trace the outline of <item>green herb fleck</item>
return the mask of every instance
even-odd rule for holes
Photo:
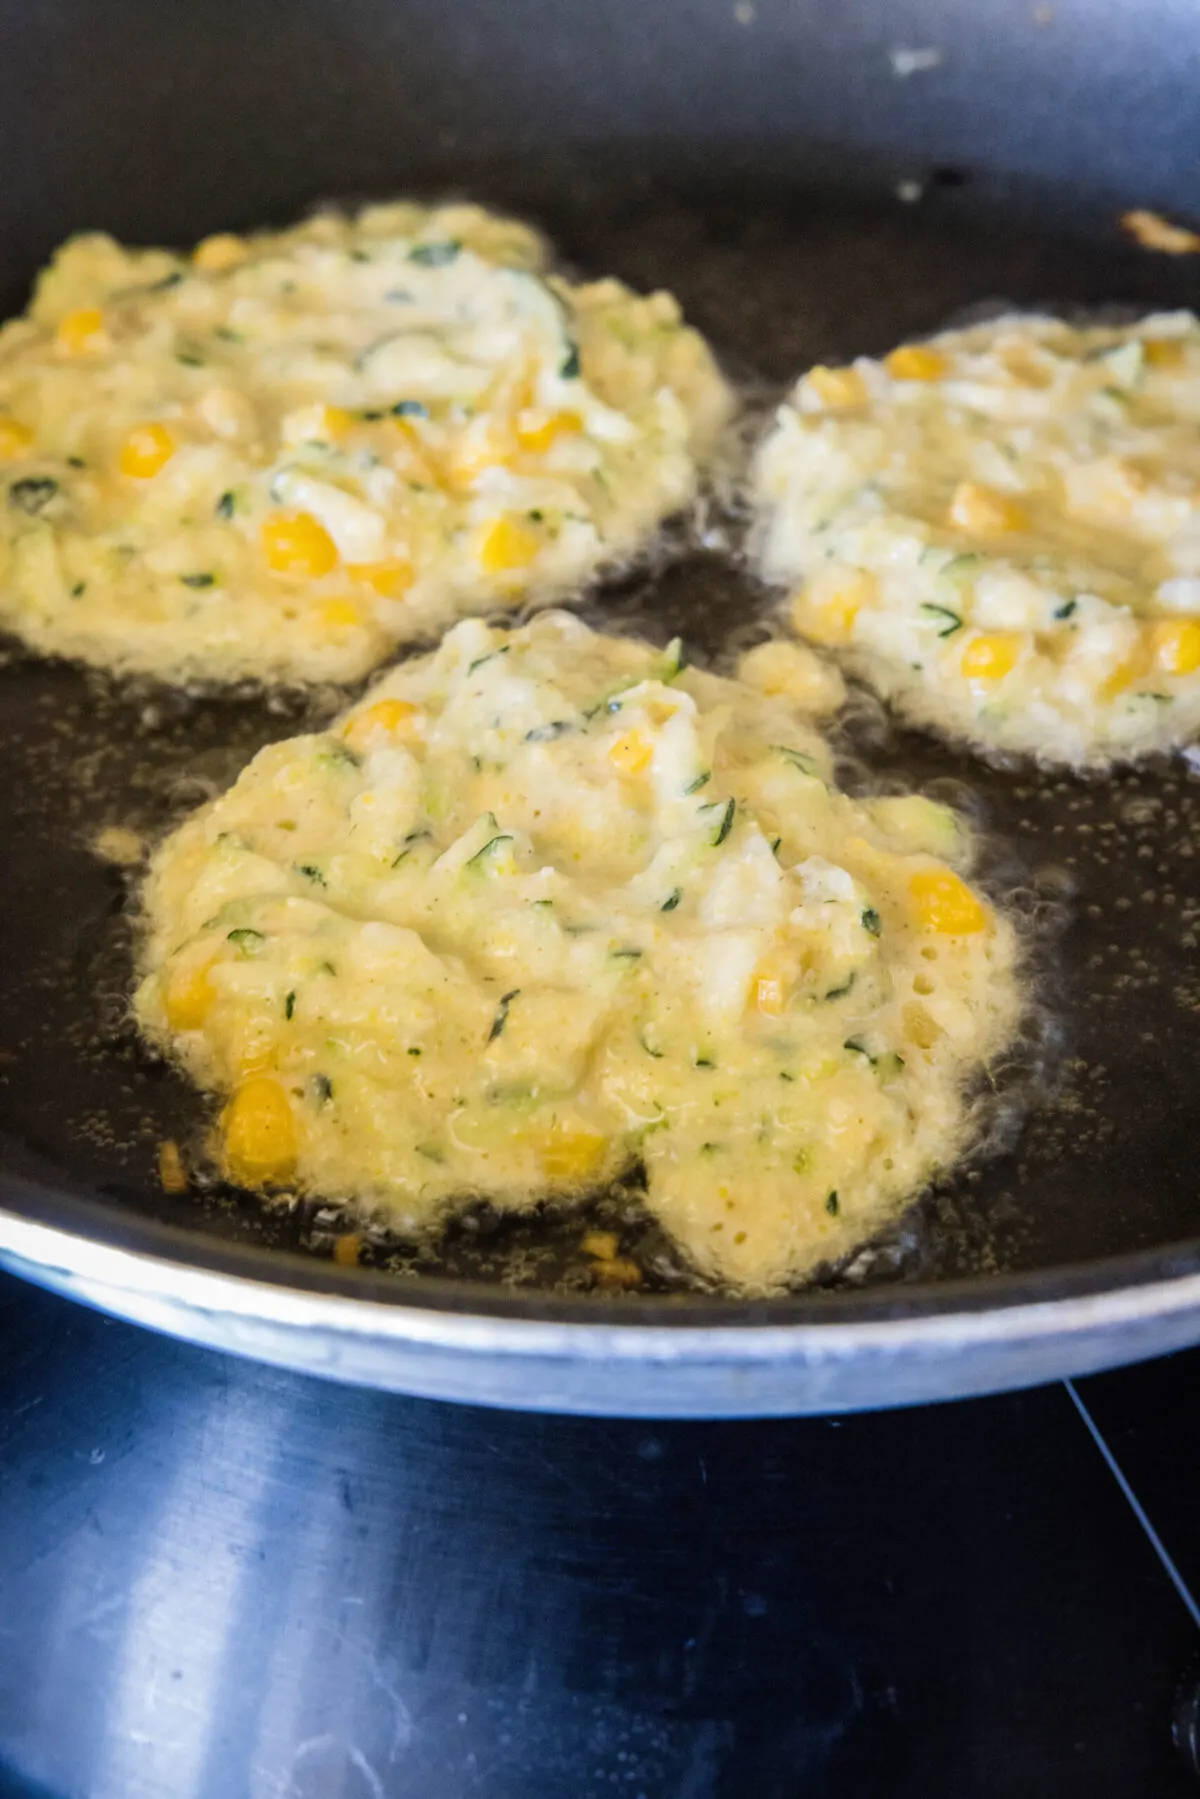
[[[642,949],[638,947],[621,947],[610,952],[611,959],[633,961],[640,959],[643,953]]]
[[[874,907],[866,907],[861,914],[861,923],[864,929],[872,936],[879,937],[882,929],[882,921],[879,913]]]
[[[408,1048],[407,1053],[410,1057],[419,1058],[422,1054],[422,1049],[417,1046],[412,1046]]]
[[[827,1213],[832,1216],[837,1216],[839,1212],[839,1199],[837,1190],[831,1190],[827,1196],[825,1204]]]
[[[963,617],[949,609],[930,603],[922,603],[919,610],[938,623],[937,636],[942,639],[950,637],[963,627]]]
[[[310,1087],[319,1105],[327,1104],[333,1097],[333,1084],[329,1077],[323,1073],[317,1073],[311,1078]]]
[[[233,490],[228,490],[221,495],[217,501],[214,509],[217,516],[227,520],[233,517],[236,509],[236,497]]]
[[[472,661],[468,666],[466,672],[468,676],[472,674],[486,663],[501,655],[507,654],[510,646],[506,645],[494,651],[490,651],[484,655]]]
[[[736,809],[736,800],[731,798],[726,804],[716,836],[712,839],[712,847],[720,847],[729,836],[733,826]]]
[[[357,769],[362,766],[362,759],[342,738],[330,736],[323,746],[319,759],[327,764],[340,767],[347,767]]]
[[[85,459],[77,455],[70,455],[65,459],[69,467],[76,469],[83,469],[88,466]]]
[[[578,379],[581,374],[581,358],[578,345],[572,342],[569,346],[567,353],[559,367],[559,376],[563,379]]]
[[[86,581],[78,581],[70,590],[72,598],[76,598],[81,597],[86,590],[87,585]]]
[[[447,240],[419,244],[410,251],[408,261],[423,267],[432,268],[447,266],[456,260],[461,250],[461,243],[457,240]]]
[[[404,417],[429,418],[429,409],[423,402],[413,399],[402,399],[394,404],[391,409],[393,416]]]
[[[285,1019],[289,1021],[293,1019],[295,1009],[296,995],[295,991],[291,989],[286,996],[284,1005]]]
[[[511,834],[499,833],[492,837],[474,854],[468,859],[467,866],[472,867],[479,864],[499,845],[513,842]]]
[[[874,1066],[875,1059],[862,1040],[856,1036],[844,1041],[844,1049],[863,1056]]]
[[[644,1032],[641,1032],[638,1039],[645,1052],[655,1059],[662,1059],[664,1052],[660,1049],[654,1047],[648,1040]]]
[[[488,1045],[499,1038],[505,1028],[511,1003],[519,995],[520,989],[514,989],[501,997],[498,1008],[491,1025],[486,1041]]]
[[[27,477],[13,483],[9,488],[9,501],[30,516],[40,514],[57,496],[59,489],[57,481],[49,477]]]
[[[526,733],[524,741],[529,742],[542,742],[553,741],[570,732],[574,728],[569,721],[557,720],[532,729]]]
[[[714,1069],[716,1065],[715,1061],[711,1058],[706,1056],[697,1056],[694,1061],[695,1068]]]
[[[711,779],[711,771],[704,771],[693,779],[684,789],[683,793],[685,797],[689,796],[701,790]]]
[[[825,1000],[830,1000],[844,996],[850,992],[855,984],[856,976],[855,972],[851,972],[846,981],[840,986],[827,991],[824,996]]]
[[[216,576],[211,572],[197,572],[180,576],[181,584],[193,589],[205,589],[216,585]]]
[[[252,956],[258,954],[266,940],[264,934],[252,928],[238,928],[227,933],[227,940],[236,945],[242,956]]]
[[[682,898],[682,888],[675,887],[660,907],[661,912],[670,912],[677,908]]]
[[[184,366],[192,368],[203,368],[205,364],[204,359],[192,349],[176,351],[176,361]]]
[[[820,766],[812,756],[789,747],[775,744],[772,748],[797,770],[810,778],[821,779]]]
[[[940,577],[958,580],[964,577],[984,562],[985,558],[982,552],[962,552],[951,557],[938,571]]]
[[[295,867],[297,872],[320,886],[324,887],[328,884],[324,873],[316,864],[296,864]]]
[[[1055,609],[1053,615],[1055,619],[1064,620],[1071,618],[1077,610],[1078,598],[1071,598],[1061,606]]]

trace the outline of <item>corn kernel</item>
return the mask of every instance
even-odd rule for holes
[[[594,1263],[592,1271],[593,1277],[597,1284],[605,1287],[616,1288],[632,1287],[640,1285],[643,1275],[637,1264],[626,1258],[615,1257],[610,1259],[597,1259]]]
[[[619,1247],[619,1237],[615,1232],[589,1231],[582,1237],[580,1246],[585,1254],[603,1260],[610,1260],[616,1258]]]
[[[179,1194],[187,1191],[190,1183],[178,1144],[173,1139],[166,1139],[160,1144],[158,1154],[158,1172],[160,1185],[163,1191],[170,1194]]]
[[[603,1134],[583,1127],[573,1129],[563,1126],[549,1133],[543,1144],[541,1155],[544,1174],[548,1180],[583,1181],[596,1174],[603,1164],[608,1142]]]
[[[131,432],[120,453],[119,466],[121,473],[127,477],[144,480],[152,478],[160,472],[175,453],[177,446],[176,440],[168,427],[160,423],[152,423],[137,427]]]
[[[942,355],[924,345],[904,345],[891,352],[884,360],[884,367],[894,379],[907,381],[932,382],[940,379],[946,371],[946,361]]]
[[[363,1244],[363,1239],[359,1234],[351,1232],[339,1235],[336,1239],[333,1248],[333,1259],[336,1265],[342,1267],[353,1267],[358,1265]]]
[[[201,1029],[216,996],[210,978],[210,964],[174,964],[164,979],[161,993],[163,1008],[169,1027],[176,1032]]]
[[[10,417],[0,415],[0,459],[13,460],[25,455],[33,443],[33,432],[25,425]]]
[[[757,972],[752,983],[753,1006],[762,1014],[769,1017],[779,1017],[785,1009],[786,995],[784,979],[779,971],[766,970]]]
[[[348,565],[347,572],[352,578],[364,582],[379,596],[385,598],[398,598],[408,591],[415,579],[415,573],[412,563],[405,558],[396,557],[377,562]]]
[[[353,598],[336,598],[326,602],[321,608],[320,615],[321,624],[332,630],[340,630],[361,626],[363,619],[362,609]]]
[[[948,513],[949,522],[960,530],[975,535],[989,536],[1027,530],[1028,522],[1024,509],[1013,498],[972,482],[961,482],[955,490]]]
[[[314,579],[329,573],[337,564],[338,552],[332,539],[322,525],[308,512],[273,514],[264,521],[261,531],[261,541],[266,561],[273,572],[302,579]]]
[[[67,354],[76,355],[86,354],[100,348],[106,340],[105,320],[102,311],[95,307],[81,307],[65,315],[56,329],[56,345]]]
[[[224,273],[244,262],[249,250],[243,239],[231,233],[218,233],[203,239],[195,248],[192,259],[194,268],[205,273]]]
[[[1149,672],[1145,650],[1147,646],[1143,643],[1114,668],[1101,685],[1100,694],[1103,699],[1110,700],[1117,697]]]
[[[541,541],[535,533],[509,515],[503,515],[487,523],[481,532],[477,547],[478,560],[487,572],[495,574],[511,572],[526,568],[534,561],[541,547]]]
[[[582,427],[582,420],[576,412],[565,411],[547,416],[531,412],[522,413],[518,419],[516,433],[518,442],[523,450],[530,453],[543,453],[561,436],[578,433]]]
[[[622,775],[632,777],[641,774],[649,766],[654,754],[654,744],[641,732],[635,729],[625,734],[609,747],[608,754],[610,760]]]
[[[804,635],[825,647],[849,642],[859,612],[874,601],[876,590],[874,579],[864,572],[852,570],[835,579],[809,583],[793,600],[793,618],[797,628]]]
[[[831,368],[824,365],[816,365],[805,378],[805,390],[815,396],[824,408],[831,410],[848,410],[864,405],[868,397],[866,384],[857,370],[849,367]]]
[[[1185,346],[1179,338],[1169,338],[1155,339],[1143,339],[1143,350],[1146,363],[1151,367],[1169,370],[1173,370],[1182,366],[1185,360]]]
[[[250,1186],[287,1180],[294,1173],[297,1150],[296,1125],[287,1095],[278,1081],[267,1075],[255,1075],[245,1080],[232,1096],[221,1119],[225,1168],[231,1179]]]
[[[969,679],[997,681],[1009,674],[1018,661],[1023,641],[1019,633],[998,632],[977,636],[967,643],[961,654],[960,665],[963,675]]]
[[[978,933],[986,928],[989,917],[987,909],[969,886],[948,867],[919,870],[911,878],[909,886],[911,899],[918,923],[926,929],[950,935],[965,935]]]
[[[417,738],[420,714],[416,705],[402,699],[388,698],[377,702],[348,720],[343,732],[347,742],[355,749],[365,749],[377,736],[391,736],[407,742]]]
[[[1194,673],[1200,666],[1200,621],[1190,618],[1182,618],[1175,620],[1160,620],[1151,627],[1149,634],[1151,650],[1156,666],[1168,675],[1181,676]]]

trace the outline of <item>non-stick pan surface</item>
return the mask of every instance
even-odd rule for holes
[[[337,695],[189,699],[167,688],[116,684],[9,648],[0,671],[0,944],[0,1255],[33,1276],[169,1329],[350,1378],[493,1402],[618,1411],[784,1411],[935,1396],[1036,1379],[1200,1337],[1200,783],[1183,758],[1092,781],[992,767],[856,709],[842,741],[850,780],[898,778],[966,803],[986,829],[988,879],[1027,922],[1036,998],[1024,1046],[1001,1077],[987,1151],[927,1196],[864,1254],[794,1297],[752,1306],[698,1294],[630,1190],[599,1203],[646,1271],[638,1296],[616,1301],[589,1290],[578,1215],[506,1221],[476,1207],[434,1249],[381,1243],[358,1272],[331,1264],[331,1217],[315,1205],[273,1212],[228,1188],[167,1197],[154,1177],[158,1141],[201,1134],[205,1108],[181,1077],[140,1050],[127,1013],[133,931],[129,883],[88,848],[105,824],[159,834],[269,742],[329,713]],[[820,184],[751,164],[732,175],[724,156],[684,159],[664,142],[657,163],[644,146],[561,163],[516,155],[462,165],[467,191],[543,222],[577,266],[672,289],[761,408],[807,363],[878,351],[988,301],[1065,307],[1197,304],[1197,260],[1151,257],[1122,238],[1112,213],[1094,205],[1073,217],[1045,192],[916,165],[920,199],[897,195],[894,169],[861,159],[831,165]],[[712,543],[689,542],[665,568],[633,575],[588,601],[588,617],[682,636],[697,659],[719,658],[771,605],[736,560],[739,520],[716,516]],[[141,208],[143,236],[251,222],[239,206],[184,218],[169,202]],[[115,195],[65,223],[130,231],[126,203]],[[306,193],[279,189],[291,211],[336,191],[316,176]],[[399,150],[374,188],[413,190]],[[33,269],[7,266],[10,305]]]

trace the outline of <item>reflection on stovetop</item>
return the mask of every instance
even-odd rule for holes
[[[1198,1645],[1196,1626],[1063,1387],[950,1407],[795,1423],[654,1425],[490,1413],[339,1388],[168,1342],[0,1278],[0,1799],[763,1799],[1169,1799],[1199,1790],[1171,1744],[1172,1699]],[[1079,1391],[1187,1583],[1200,1584],[1192,1436],[1200,1393],[1200,1354],[1080,1383]]]

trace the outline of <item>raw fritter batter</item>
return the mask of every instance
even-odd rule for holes
[[[813,677],[807,654],[784,645],[751,652],[742,681],[681,668],[679,652],[597,635],[566,614],[548,612],[512,633],[464,621],[433,654],[395,669],[330,729],[262,750],[231,791],[193,815],[158,851],[144,892],[148,931],[137,1008],[142,1027],[224,1100],[217,1140],[227,1174],[247,1186],[301,1187],[415,1233],[475,1195],[524,1211],[549,1194],[582,1196],[641,1159],[651,1207],[700,1272],[743,1292],[770,1292],[864,1239],[967,1143],[973,1123],[965,1086],[1012,1033],[1017,1012],[1012,929],[959,873],[970,847],[953,814],[917,796],[855,801],[832,786],[829,755],[798,701]]]
[[[731,399],[707,350],[666,293],[642,299],[613,280],[580,287],[544,273],[545,247],[530,229],[464,205],[431,209],[399,204],[316,218],[284,234],[208,238],[190,256],[124,249],[103,235],[72,239],[41,277],[29,315],[0,331],[0,620],[40,650],[167,678],[345,680],[365,673],[398,642],[431,635],[460,615],[563,595],[643,547],[664,517],[689,503]]]
[[[1094,766],[1179,745],[1200,729],[1200,323],[1188,312],[1150,317],[1133,326],[1076,328],[1056,319],[1014,316],[897,349],[882,361],[811,370],[799,383],[758,457],[755,480],[762,568],[770,581],[802,583],[792,605],[797,630],[830,647],[908,716],[988,749],[1021,751],[1051,763]]]

